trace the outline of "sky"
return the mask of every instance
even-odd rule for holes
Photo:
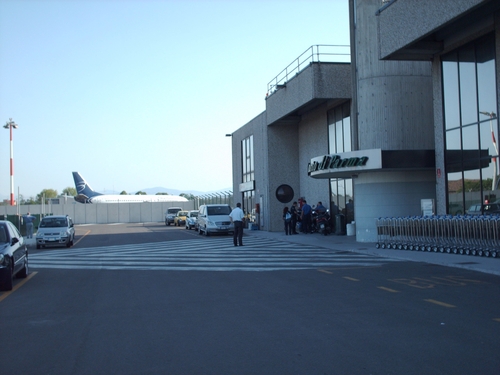
[[[2,127],[11,119],[19,126],[13,132],[14,174],[14,193],[28,199],[49,188],[59,192],[68,187],[74,187],[72,172],[77,170],[96,191],[108,193],[125,191],[129,193],[155,187],[187,191],[211,192],[232,188],[231,138],[224,135],[234,132],[265,110],[267,84],[311,45],[349,45],[348,0],[256,0],[226,1],[204,0],[0,0],[0,171],[0,200],[10,197],[10,132]]]

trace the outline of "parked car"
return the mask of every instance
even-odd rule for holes
[[[12,290],[13,286],[13,277],[26,278],[28,274],[28,251],[26,243],[18,230],[10,221],[0,220],[0,290],[5,291]]]
[[[234,227],[229,216],[232,210],[228,204],[209,204],[200,206],[198,218],[198,228],[199,234],[204,234],[207,236],[213,233],[229,234],[234,232]]]
[[[182,208],[180,207],[169,207],[165,213],[165,225],[168,226],[174,223],[175,216],[176,216],[178,212],[182,210]]]
[[[185,223],[185,228],[189,230],[189,229],[193,229],[195,228],[199,212],[198,210],[192,210],[188,212]]]
[[[490,203],[486,204],[475,204],[469,207],[468,211],[467,209],[467,214],[472,215],[482,215],[480,214],[489,215],[500,215],[500,203]]]
[[[48,246],[64,246],[69,247],[73,246],[75,233],[73,221],[69,216],[59,215],[52,216],[45,216],[40,222],[36,235],[36,245],[37,249]]]
[[[181,226],[185,224],[188,213],[188,211],[179,211],[174,218],[174,225],[177,226]]]

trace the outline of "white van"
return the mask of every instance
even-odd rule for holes
[[[198,221],[197,225],[199,234],[204,234],[207,236],[214,233],[219,233],[228,234],[234,232],[234,227],[229,216],[232,210],[228,204],[209,204],[205,205],[201,205],[199,208]]]

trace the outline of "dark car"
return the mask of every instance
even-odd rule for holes
[[[18,230],[10,221],[0,220],[0,290],[5,291],[12,290],[13,286],[13,277],[16,276],[22,278],[26,278],[28,274],[28,250],[24,239]]]
[[[500,215],[500,204],[498,203],[489,203],[487,204],[477,204],[473,205],[467,210],[467,214],[472,215]]]
[[[174,221],[175,217],[180,210],[181,212],[182,208],[180,207],[171,207],[169,208],[168,208],[165,214],[165,225],[169,226],[170,224],[174,224]]]

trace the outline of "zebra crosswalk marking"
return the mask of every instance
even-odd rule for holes
[[[30,255],[30,268],[48,268],[71,269],[143,270],[212,271],[265,271],[310,269],[355,266],[374,267],[398,260],[356,253],[319,248],[314,246],[283,242],[270,239],[252,238],[246,239],[245,246],[241,247],[234,247],[231,240],[224,238],[202,238],[195,240],[185,240],[135,244],[105,246],[89,248],[49,249]]]

